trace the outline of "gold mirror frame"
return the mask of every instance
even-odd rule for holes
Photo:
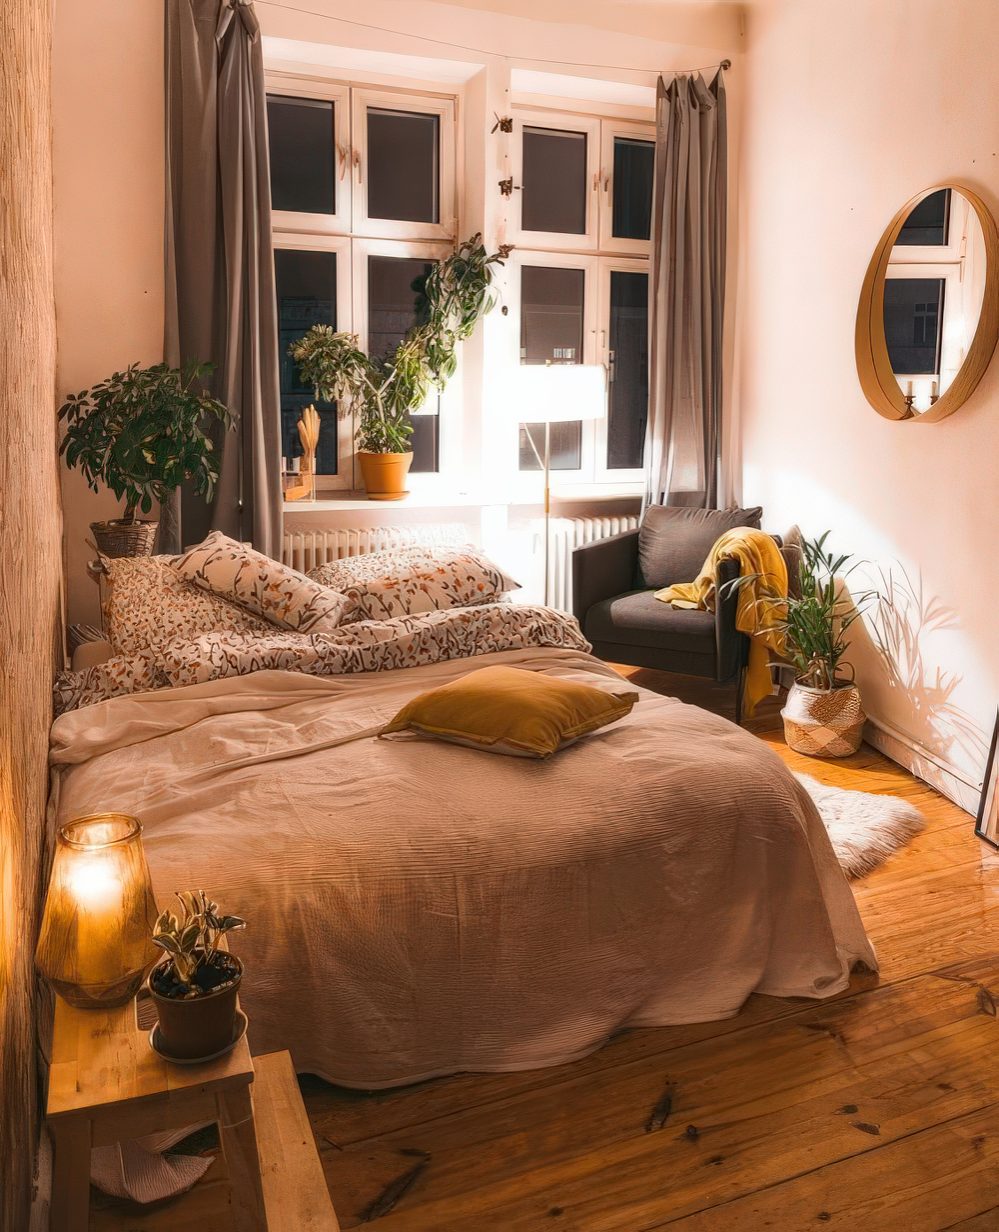
[[[856,321],[855,347],[858,375],[866,398],[878,413],[888,419],[921,422],[938,422],[956,411],[971,395],[984,375],[999,340],[999,234],[990,210],[973,191],[956,182],[945,182],[929,188],[913,197],[898,212],[884,233],[867,269],[861,292]],[[959,192],[972,205],[982,226],[986,256],[985,286],[982,307],[973,341],[962,366],[949,387],[927,411],[920,413],[909,408],[890,364],[884,329],[884,285],[891,253],[905,220],[914,207],[931,194],[944,188]]]

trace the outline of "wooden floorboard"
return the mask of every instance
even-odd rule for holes
[[[825,1002],[753,997],[739,1016],[722,1022],[627,1032],[575,1064],[515,1074],[463,1075],[384,1093],[348,1092],[307,1076],[300,1079],[306,1107],[342,1228],[372,1225],[387,1232],[647,1232],[668,1228],[693,1232],[819,1229],[922,1232],[999,1232],[999,854],[977,842],[969,816],[868,746],[849,759],[816,762],[784,747],[776,704],[768,701],[748,726],[798,771],[848,789],[903,795],[923,811],[927,828],[908,847],[853,888],[881,963],[880,977],[860,973],[838,997]],[[647,671],[631,671],[635,681],[731,716],[731,690]]]

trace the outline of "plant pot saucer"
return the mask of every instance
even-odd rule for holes
[[[235,1014],[232,1037],[229,1043],[221,1049],[211,1054],[196,1058],[182,1058],[176,1057],[163,1050],[159,1041],[159,1023],[154,1024],[149,1033],[149,1041],[151,1049],[164,1060],[172,1064],[189,1066],[203,1064],[217,1059],[227,1054],[234,1049],[246,1033],[248,1025],[248,1020],[246,1015],[241,1009],[237,1009]]]

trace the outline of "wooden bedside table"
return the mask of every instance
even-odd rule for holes
[[[76,1010],[57,997],[48,1095],[47,1116],[55,1147],[51,1232],[161,1232],[204,1232],[205,1227],[243,1232],[340,1232],[288,1052],[251,1058],[245,1036],[228,1056],[202,1065],[180,1066],[163,1061],[148,1045],[148,1032],[138,1027],[135,1001],[117,1010]],[[218,1122],[221,1150],[206,1174],[187,1194],[137,1214],[113,1208],[90,1213],[90,1148],[207,1121]]]

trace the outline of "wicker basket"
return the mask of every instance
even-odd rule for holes
[[[153,553],[159,522],[152,520],[138,520],[128,523],[121,520],[90,523],[96,546],[100,555],[113,558],[122,557],[148,556]]]
[[[790,690],[782,714],[786,743],[794,750],[808,755],[822,757],[842,757],[856,752],[860,745],[866,716],[862,707],[859,689],[853,684],[842,685],[831,690],[821,690],[795,683]]]

